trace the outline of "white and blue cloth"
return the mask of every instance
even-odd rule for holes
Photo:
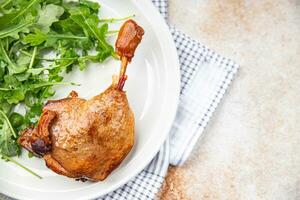
[[[204,130],[213,113],[224,95],[239,67],[232,60],[224,58],[171,26],[170,30],[177,48],[180,63],[181,77],[181,85],[180,102],[176,118],[170,132],[169,138],[165,142],[156,156],[147,167],[134,178],[123,186],[116,190],[104,196],[97,198],[97,200],[154,200],[165,178],[169,165],[179,166],[185,162],[189,156],[194,146]],[[152,0],[155,5],[166,20],[168,15],[168,0]]]

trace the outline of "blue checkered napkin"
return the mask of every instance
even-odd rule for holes
[[[239,66],[232,61],[221,56],[192,39],[188,36],[172,27],[170,27],[171,32],[178,51],[181,73],[181,93],[180,102],[177,114],[170,133],[170,164],[175,165],[180,165],[184,163],[190,154],[195,144],[203,132],[203,131],[226,91],[234,76],[237,71]]]
[[[222,57],[206,47],[200,44],[186,35],[172,27],[169,28],[171,32],[177,49],[180,63],[181,77],[181,89],[180,102],[176,118],[170,132],[170,137],[166,141],[156,156],[147,167],[134,178],[122,187],[102,197],[98,198],[100,200],[150,200],[154,199],[164,180],[169,164],[176,165],[182,164],[189,156],[197,140],[198,140],[212,115],[237,71],[238,67],[233,61]],[[154,4],[159,10],[166,20],[168,7],[167,0],[152,0]],[[5,198],[0,195],[0,200]]]
[[[168,18],[168,0],[152,0],[152,1],[154,5],[159,11],[163,17],[167,20]]]

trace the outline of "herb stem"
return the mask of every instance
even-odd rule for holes
[[[134,16],[136,15],[131,15],[126,17],[120,18],[112,18],[100,19],[99,22],[103,22],[101,23],[106,22],[111,23],[117,21],[122,21],[136,17]]]
[[[32,57],[32,54],[29,53],[25,51],[21,50],[20,49],[20,53],[21,53],[27,56]],[[37,56],[37,58],[38,58],[38,57]]]
[[[0,114],[2,115],[9,126],[9,128],[10,128],[12,132],[14,137],[17,137],[17,135],[12,126],[6,114],[0,109]]]
[[[11,91],[13,89],[5,88],[0,88],[0,91]]]
[[[75,60],[78,58],[46,58],[38,57],[37,59],[41,60],[50,61],[65,60]]]
[[[64,60],[75,60],[78,58],[47,58],[39,57],[35,57],[36,59],[41,60],[49,61]],[[25,51],[21,50],[20,49],[20,53],[21,53],[27,56],[32,57],[33,55]]]
[[[31,69],[33,65],[36,55],[37,51],[37,46],[35,46],[33,52],[30,63],[28,68]]]
[[[51,66],[47,67],[37,68],[28,69],[27,72],[30,73],[39,74],[44,71],[47,70],[56,69],[54,68],[58,68],[61,66]]]
[[[48,35],[48,37],[62,39],[87,39],[87,37],[83,36],[79,36],[65,35],[61,34],[60,36],[60,34],[54,35],[50,35],[52,34]]]
[[[13,52],[15,46],[20,43],[20,40],[19,40],[15,42],[14,42],[9,51],[8,57],[9,55],[10,57]]]
[[[1,155],[4,159],[9,161],[15,164],[31,174],[35,176],[40,179],[42,179],[42,177],[28,168],[18,162],[12,158],[1,153],[0,153]]]
[[[26,7],[19,12],[15,17],[8,22],[8,24],[12,23],[13,22],[18,18],[28,11],[33,5],[39,1],[40,0],[31,0]]]
[[[78,86],[80,85],[70,82],[51,82],[47,83],[38,84],[33,88],[36,89],[43,87],[58,85],[73,85]]]
[[[90,25],[87,20],[87,19],[84,14],[83,14],[81,10],[79,10],[79,12],[84,21],[85,24],[92,33],[97,39],[101,45],[104,49],[108,49],[108,48],[104,41],[99,36],[95,31]],[[76,20],[75,23],[77,23]]]
[[[34,85],[32,89],[36,89],[44,87],[59,85],[69,85],[80,86],[80,84],[78,84],[71,82],[50,82],[46,83],[42,83]],[[11,125],[5,113],[0,109],[0,114],[5,118],[9,125],[11,130],[13,131],[15,138],[16,136],[16,132],[15,134],[14,130]],[[0,91],[12,91],[16,89],[0,88]]]
[[[32,22],[26,22],[28,23],[23,23],[19,25],[11,27],[8,28],[1,31],[0,32],[0,38],[2,38],[6,37],[10,34],[17,31],[22,29],[32,24]]]
[[[9,49],[8,38],[5,38],[5,43],[6,47],[5,45],[5,50],[8,51]]]
[[[3,8],[9,4],[12,0],[7,0],[2,6],[1,4],[1,8]]]
[[[0,49],[2,52],[2,56],[3,54],[4,58],[8,64],[16,68],[15,64],[11,61],[6,52],[4,48],[1,39],[0,42]]]
[[[107,34],[108,36],[112,36],[118,33],[120,31],[118,30],[110,30],[112,31],[108,31]]]

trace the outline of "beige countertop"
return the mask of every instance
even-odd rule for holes
[[[170,19],[177,27],[217,52],[222,55],[233,59],[240,64],[241,68],[234,82],[205,131],[204,136],[198,143],[194,150],[192,155],[185,165],[177,168],[171,167],[162,191],[161,199],[208,200],[222,199],[227,200],[261,200],[300,200],[300,194],[300,0],[218,0],[170,0]]]

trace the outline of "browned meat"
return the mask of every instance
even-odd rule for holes
[[[109,173],[119,165],[132,148],[134,141],[134,116],[129,106],[125,92],[116,89],[114,84],[103,93],[89,100],[81,99],[75,96],[55,101],[49,101],[45,106],[37,129],[30,128],[24,131],[19,141],[23,146],[39,155],[43,155],[47,166],[57,173],[74,178],[78,178],[85,177],[96,181],[105,179]],[[51,146],[51,152],[46,152],[50,150],[46,146]]]
[[[116,43],[116,53],[121,57],[125,57],[128,59],[129,63],[134,56],[134,53],[137,47],[141,41],[143,34],[144,36],[144,31],[141,27],[136,24],[136,22],[132,20],[128,20],[121,28],[119,34],[119,36]]]
[[[123,81],[122,87],[119,87],[120,77],[118,83],[118,79],[114,79],[113,84],[105,91],[89,100],[78,98],[77,92],[72,92],[67,98],[53,101],[48,101],[44,108],[37,128],[30,127],[24,130],[18,141],[23,147],[39,156],[43,156],[47,166],[55,172],[59,174],[73,178],[86,178],[93,181],[98,181],[103,180],[120,164],[130,151],[134,143],[134,116],[131,110],[125,93],[122,89],[126,78]],[[122,59],[122,67],[121,71],[122,77],[125,77],[125,71],[127,64],[127,59]],[[132,26],[133,21],[131,20],[123,25],[122,29],[127,30],[126,26]],[[132,52],[132,56],[137,45],[131,45],[134,49]],[[122,34],[120,32],[118,41],[121,41]],[[137,34],[140,33],[134,29],[130,29]],[[136,25],[136,28],[142,29]],[[129,41],[128,45],[132,44]]]

